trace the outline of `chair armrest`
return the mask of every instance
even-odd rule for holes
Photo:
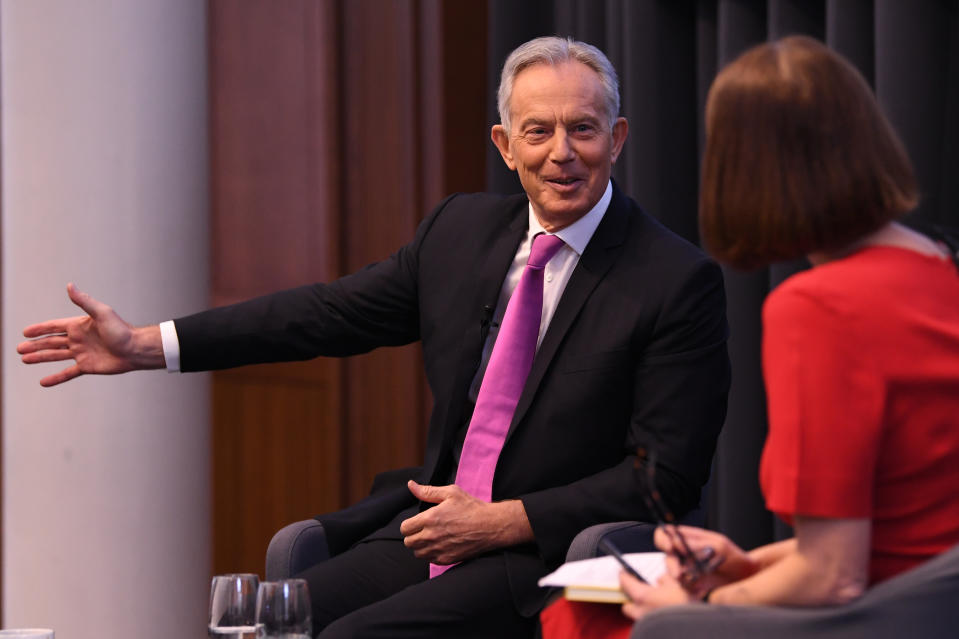
[[[279,530],[273,537],[267,549],[265,574],[268,581],[288,578],[330,557],[325,532],[322,524],[314,518],[292,523]]]
[[[779,639],[811,639],[824,636],[810,631],[817,626],[820,634],[828,629],[828,624],[816,623],[810,616],[811,610],[750,606],[713,606],[702,604],[689,604],[651,611],[633,626],[629,639],[666,639],[676,637],[687,639],[738,639],[751,636],[764,637],[775,637]],[[871,635],[858,634],[854,637],[860,638]],[[837,635],[849,639],[846,635]]]
[[[656,550],[653,543],[653,536],[656,525],[644,522],[626,521],[600,524],[586,528],[574,537],[567,554],[566,561],[574,561],[593,558],[607,554],[599,549],[599,541],[605,538],[610,541],[624,553],[639,552],[650,552]]]
[[[592,558],[607,554],[599,549],[599,541],[604,538],[610,541],[623,553],[647,552],[657,551],[653,539],[656,525],[648,522],[626,521],[599,524],[586,528],[574,537],[567,554],[566,561],[573,561]],[[697,507],[680,519],[680,524],[703,527],[705,517],[705,510]]]
[[[598,545],[601,539],[610,540],[622,553],[649,552],[657,551],[652,538],[656,527],[653,523],[634,521],[622,521],[595,525],[582,530],[572,541],[566,557],[567,562],[593,558],[607,554],[600,550]],[[701,527],[705,526],[706,512],[705,505],[711,481],[701,488],[700,505],[685,514],[678,523],[685,525]]]
[[[793,608],[766,606],[722,606],[695,604],[679,606],[653,611],[637,622],[629,636],[633,639],[667,639],[678,637],[685,639],[728,639],[746,637],[774,637],[784,639],[899,639],[905,637],[955,637],[959,623],[959,545],[921,565],[870,588],[862,597],[846,605],[811,608]]]

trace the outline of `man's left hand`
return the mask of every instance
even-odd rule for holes
[[[437,564],[452,564],[496,548],[527,542],[533,540],[533,533],[521,501],[516,500],[488,503],[473,497],[456,485],[438,486],[423,485],[410,481],[408,486],[413,495],[419,500],[437,505],[402,522],[400,529],[406,546],[413,550],[415,556]]]

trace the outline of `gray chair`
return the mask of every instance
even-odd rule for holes
[[[611,541],[622,553],[655,551],[653,537],[657,524],[635,521],[624,521],[594,525],[583,530],[574,538],[567,553],[566,561],[573,561],[593,558],[607,554],[600,547],[600,541],[604,539]],[[678,520],[680,524],[703,527],[706,520],[706,501],[711,483],[707,482],[701,492],[700,506],[692,510]]]
[[[272,538],[267,550],[265,574],[267,581],[288,578],[318,563],[328,559],[331,555],[323,525],[314,518],[292,523],[279,530]],[[567,561],[590,558],[605,554],[599,547],[599,541],[604,538],[609,539],[624,552],[642,552],[655,550],[652,539],[656,525],[644,522],[628,521],[601,524],[587,528],[575,537],[567,554]],[[700,506],[685,515],[679,522],[695,526],[704,526],[706,513],[706,499],[709,493],[710,481],[701,490]],[[390,477],[410,477],[416,469],[410,468],[383,473],[377,477],[371,490],[371,496],[376,494]],[[342,512],[346,513],[361,506],[362,502],[348,507]]]
[[[272,538],[267,550],[265,574],[268,581],[287,578],[329,558],[330,554],[322,524],[313,518],[292,523],[279,530]],[[595,525],[584,530],[574,538],[567,555],[567,561],[590,558],[606,554],[598,548],[601,538],[608,538],[624,552],[641,552],[655,550],[652,540],[656,525],[644,522],[628,521]],[[698,508],[682,519],[682,523],[701,526],[704,520],[704,512]]]
[[[781,639],[896,639],[912,638],[933,639],[959,637],[959,545],[949,551],[913,569],[877,585],[855,601],[841,606],[816,608],[744,607],[693,604],[658,610],[644,617],[633,628],[630,639],[726,639],[739,638],[760,639],[766,637]]]
[[[600,547],[601,540],[606,539],[610,541],[622,552],[643,552],[655,550],[653,539],[656,525],[647,522],[623,521],[595,525],[585,529],[574,538],[567,553],[566,561],[574,561],[593,558],[606,554]]]
[[[600,541],[604,539],[609,540],[623,553],[656,551],[653,538],[657,525],[649,522],[626,521],[600,524],[589,527],[580,532],[573,540],[567,553],[567,562],[597,557],[607,554],[600,547]],[[701,527],[705,525],[705,509],[697,508],[678,520],[680,524]]]
[[[265,573],[267,581],[288,578],[314,565],[330,558],[335,548],[346,548],[388,522],[371,522],[369,527],[356,527],[355,522],[368,521],[370,511],[382,510],[381,505],[396,502],[399,494],[398,510],[407,506],[411,499],[405,488],[406,481],[417,476],[420,468],[412,467],[387,471],[379,474],[375,477],[368,497],[328,516],[328,520],[338,521],[338,531],[332,534],[330,540],[321,522],[315,519],[310,519],[294,522],[282,528],[273,536],[267,550]],[[404,487],[399,491],[395,490],[397,485]],[[352,522],[349,526],[344,522]]]
[[[268,581],[288,578],[315,564],[328,559],[330,555],[325,532],[321,523],[314,519],[293,522],[279,530],[273,537],[267,549],[265,575]]]

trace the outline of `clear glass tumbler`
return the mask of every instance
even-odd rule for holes
[[[254,574],[229,574],[212,577],[208,626],[208,637],[222,639],[254,639],[256,635],[255,618],[259,577]]]
[[[261,583],[259,589],[256,608],[256,626],[258,638],[283,639],[312,639],[311,606],[307,583],[304,579],[288,579],[279,581]]]

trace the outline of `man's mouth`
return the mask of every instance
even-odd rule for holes
[[[562,186],[567,186],[581,181],[581,179],[576,177],[559,177],[557,178],[550,178],[545,181],[550,183]]]

